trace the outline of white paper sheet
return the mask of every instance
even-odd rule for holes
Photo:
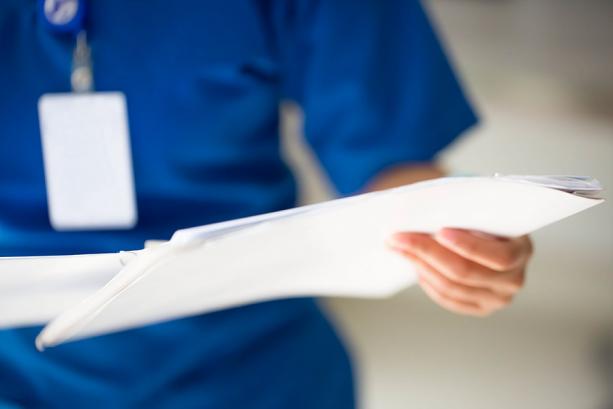
[[[415,282],[415,275],[409,262],[386,247],[386,239],[395,231],[435,232],[443,227],[474,229],[501,236],[519,236],[603,202],[528,183],[502,179],[473,177],[469,178],[446,178],[288,211],[177,232],[171,242],[141,251],[104,287],[52,321],[37,338],[37,347],[42,348],[71,340],[263,300],[297,296],[335,296],[386,297]]]
[[[73,306],[105,285],[135,254],[129,253],[113,253],[111,254],[101,254],[66,256],[20,257],[8,257],[0,258],[0,328],[43,324],[69,307]]]

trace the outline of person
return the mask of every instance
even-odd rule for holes
[[[61,7],[70,0],[41,1],[3,0],[0,7],[0,256],[110,252],[142,246],[144,239],[167,239],[177,229],[292,207],[296,202],[295,180],[279,154],[279,101],[294,100],[305,113],[304,134],[340,195],[399,185],[442,175],[434,156],[477,121],[419,1],[224,0],[138,1],[109,0],[88,2],[84,23],[91,52],[95,91],[121,91],[126,95],[138,219],[133,229],[56,231],[49,221],[37,103],[42,94],[69,92],[75,34],[50,30],[40,9]],[[38,353],[33,342],[40,327],[14,328],[0,331],[0,406],[27,407],[332,408],[351,408],[356,405],[351,361],[336,332],[313,299],[299,298],[254,304],[77,341]],[[522,284],[530,249],[530,238],[504,239],[448,228],[435,235],[400,232],[390,239],[390,246],[418,266],[421,286],[437,304],[459,313],[483,316],[506,305]]]

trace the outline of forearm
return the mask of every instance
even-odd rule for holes
[[[445,176],[446,172],[440,166],[433,162],[420,163],[401,165],[388,169],[375,176],[367,186],[366,191],[373,191],[386,189],[434,178]]]

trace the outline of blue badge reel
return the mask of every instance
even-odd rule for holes
[[[48,29],[56,32],[78,34],[84,27],[86,11],[86,4],[85,0],[38,0],[38,14],[40,22]]]

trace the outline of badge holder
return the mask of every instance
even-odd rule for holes
[[[78,33],[74,52],[71,76],[72,92],[42,95],[38,103],[50,224],[58,231],[86,230],[131,229],[138,220],[133,176],[126,102],[124,94],[120,92],[94,92],[92,61],[85,30]]]

